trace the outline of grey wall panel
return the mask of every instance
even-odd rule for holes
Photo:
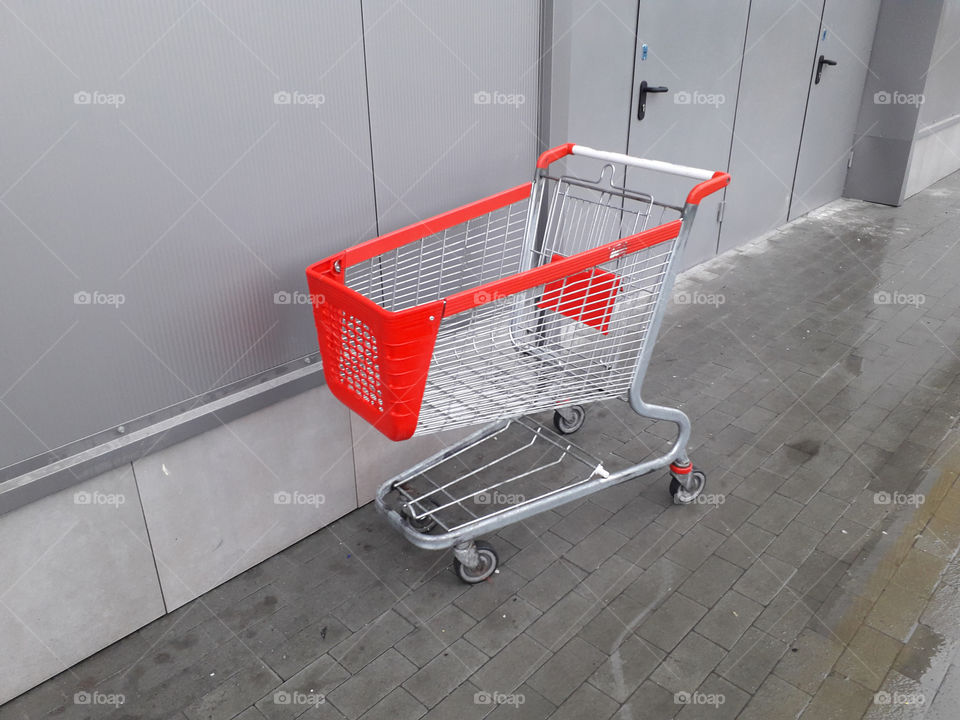
[[[719,252],[723,252],[769,232],[786,223],[800,142],[811,68],[817,44],[823,0],[753,0],[736,111],[736,122],[729,170],[733,180],[726,192],[726,206],[720,234]]]
[[[854,150],[853,164],[847,174],[844,190],[844,196],[899,206],[903,199],[912,146],[916,137],[920,106],[914,102],[893,102],[893,93],[899,93],[902,99],[923,94],[926,75],[931,65],[936,34],[945,0],[930,0],[926,2],[906,4],[897,0],[882,0],[869,60],[870,72],[866,74],[857,123],[857,144]],[[901,47],[909,47],[911,52],[900,52]],[[882,168],[885,174],[879,176],[876,171]],[[870,157],[877,152],[882,157]]]
[[[134,466],[161,584],[169,612],[271,556],[357,507],[349,411],[324,388],[315,388],[137,461]]]
[[[855,147],[857,122],[864,86],[874,74],[869,72],[881,0],[826,0],[817,53],[838,64],[824,67],[820,84],[812,78],[789,216],[792,220],[840,197],[846,181],[849,156]],[[897,35],[897,45],[905,41]]]
[[[0,232],[3,238],[0,299],[5,309],[0,332],[0,467],[270,368],[315,350],[315,335],[308,305],[276,303],[276,293],[305,292],[304,267],[330,253],[367,237],[375,223],[359,3],[331,1],[277,5],[260,0],[192,2],[97,2],[69,6],[12,2],[4,21],[0,53],[5,101],[0,112]],[[75,292],[123,294],[121,306],[74,303]],[[103,95],[74,95],[97,92],[124,96],[119,106]]]
[[[633,0],[615,0],[586,6],[574,0],[555,0],[553,21],[552,78],[550,116],[550,146],[571,142],[611,151],[626,152],[630,110],[634,50],[636,45],[637,2]],[[567,158],[558,168],[565,167],[573,173],[596,175],[596,164],[579,158]]]
[[[953,120],[960,120],[960,93],[957,80],[960,75],[960,2],[956,0],[947,0],[944,4],[935,38],[930,66],[926,73],[926,81],[924,87],[924,104],[920,107],[919,120],[919,131]]]
[[[129,464],[5,515],[0,522],[0,596],[4,600],[0,605],[0,705],[163,615],[165,609],[132,469]],[[78,689],[93,690],[82,685],[89,679],[76,677]]]
[[[370,99],[370,113],[381,233],[531,179],[537,150],[538,42],[539,3],[498,0],[480,3],[451,3],[438,0],[413,0],[402,4],[387,0],[367,0],[363,2]]]

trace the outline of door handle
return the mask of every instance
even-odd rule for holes
[[[830,66],[836,66],[838,61],[826,59],[824,55],[820,55],[817,64],[817,70],[815,80],[815,84],[819,84],[821,80],[823,68],[825,65]]]
[[[646,102],[648,93],[664,93],[668,92],[668,87],[664,86],[651,86],[645,80],[640,83],[639,94],[639,102],[637,118],[638,121],[642,121],[645,117],[646,111]]]

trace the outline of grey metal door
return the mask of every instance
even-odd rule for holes
[[[772,231],[787,221],[810,81],[810,64],[816,54],[824,0],[753,0],[752,4],[736,113],[736,122],[729,170],[734,180],[727,189],[718,251],[723,252]]]
[[[854,140],[855,131],[881,0],[826,0],[818,45],[812,68],[810,89],[789,217],[793,219],[841,196]]]
[[[749,6],[749,0],[728,0],[722,3],[699,0],[641,0],[638,11],[636,56],[628,149],[629,154],[715,170],[727,170]],[[716,254],[719,233],[718,200],[714,197],[702,202],[683,264],[689,267]],[[680,178],[660,177],[645,171],[630,169],[629,185],[651,192],[655,197],[670,201],[682,200],[691,181]],[[644,119],[638,119],[642,83],[657,88],[669,88],[664,92],[647,94]]]

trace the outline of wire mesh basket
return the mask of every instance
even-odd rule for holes
[[[625,395],[646,339],[681,225],[680,208],[656,202],[651,195],[630,191],[615,183],[613,166],[606,166],[597,180],[544,175],[536,185],[527,184],[356,247],[307,270],[312,292],[325,298],[315,309],[326,378],[333,393],[389,437],[396,439]]]

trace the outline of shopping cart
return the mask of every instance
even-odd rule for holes
[[[324,299],[313,307],[327,385],[336,397],[392,440],[485,423],[484,427],[381,485],[375,505],[412,544],[429,549],[453,548],[457,574],[469,584],[488,579],[499,563],[495,550],[477,537],[669,465],[674,502],[691,504],[703,490],[706,474],[692,466],[686,452],[691,422],[681,410],[643,402],[640,391],[675,274],[700,201],[730,183],[726,174],[567,144],[542,153],[533,181],[358,245],[311,266],[306,272],[311,293]],[[667,454],[615,469],[565,437],[583,426],[586,402],[623,397],[640,417],[676,423],[679,434]],[[698,181],[682,205],[666,203],[617,183],[616,167],[655,172]],[[570,154],[603,162],[596,179],[550,174],[549,165]],[[527,416],[544,411],[553,412],[553,429]]]

